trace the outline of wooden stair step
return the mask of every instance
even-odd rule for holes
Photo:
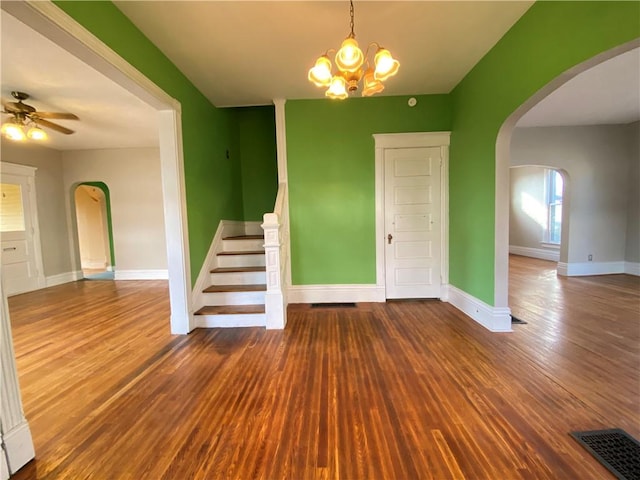
[[[260,254],[264,255],[264,250],[260,250],[256,251],[226,251],[220,252],[216,255],[222,256],[237,255],[256,255]]]
[[[266,291],[266,284],[256,284],[254,285],[211,285],[202,291],[206,293],[225,292],[245,292],[262,291]]]
[[[238,236],[233,236],[223,237],[223,240],[251,240],[264,239],[264,235],[240,235]]]
[[[228,306],[205,306],[198,310],[194,315],[222,315],[245,314],[265,314],[265,305],[230,305]]]
[[[251,267],[220,267],[210,270],[210,273],[229,273],[250,272],[266,272],[266,266],[253,266]]]

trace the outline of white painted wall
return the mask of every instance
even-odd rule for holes
[[[567,241],[567,263],[572,264],[581,264],[588,261],[588,255],[593,254],[593,262],[607,263],[624,261],[626,256],[628,219],[630,158],[629,147],[629,129],[624,126],[583,126],[579,127],[553,127],[515,128],[511,143],[511,166],[538,165],[565,170],[568,175],[569,188],[565,195],[565,205],[569,203],[569,232],[563,232],[563,242]]]
[[[35,181],[36,185],[38,217],[40,232],[44,273],[45,277],[67,274],[72,271],[71,255],[70,254],[63,177],[62,157],[61,152],[30,143],[17,143],[2,139],[1,147],[1,159],[6,162],[36,167]]]
[[[625,259],[627,262],[640,263],[640,122],[635,122],[627,126],[629,160],[628,187],[627,228],[626,237],[626,250]]]
[[[531,248],[541,248],[541,242],[544,238],[546,217],[545,193],[544,186],[546,169],[544,167],[527,166],[523,167],[511,167],[510,172],[510,207],[509,240],[510,246],[517,246]]]
[[[63,152],[64,188],[68,194],[68,204],[72,233],[75,228],[75,220],[71,214],[74,210],[70,200],[74,186],[81,182],[102,181],[108,186],[110,193],[116,276],[118,279],[118,272],[143,272],[164,271],[166,276],[167,263],[159,148],[134,148],[129,149],[80,150]],[[73,260],[79,269],[80,261],[75,232],[72,236],[74,252]],[[144,274],[138,278],[145,278]]]

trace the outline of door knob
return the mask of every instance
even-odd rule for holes
[[[388,234],[387,238],[388,242],[388,244],[391,244],[391,242],[393,238],[391,234]]]

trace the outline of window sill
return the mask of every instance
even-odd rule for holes
[[[545,242],[541,242],[540,244],[543,248],[553,250],[559,250],[560,248],[560,244],[551,243]]]

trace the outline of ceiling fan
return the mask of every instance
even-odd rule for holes
[[[28,94],[18,91],[12,91],[10,95],[18,101],[14,102],[3,102],[3,112],[12,116],[2,127],[2,133],[9,138],[16,140],[25,139],[24,128],[31,127],[27,135],[31,138],[39,140],[46,138],[46,134],[39,127],[45,127],[67,135],[74,133],[73,130],[52,122],[46,119],[55,119],[76,120],[80,119],[73,113],[50,112],[44,112],[38,111],[33,107],[23,102],[29,98]]]

